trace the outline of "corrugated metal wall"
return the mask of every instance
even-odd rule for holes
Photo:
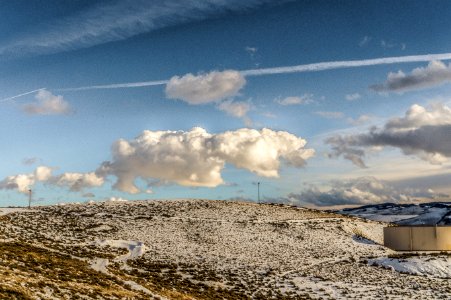
[[[384,227],[384,245],[394,250],[403,251],[442,251],[451,250],[451,226],[396,226],[392,227]]]

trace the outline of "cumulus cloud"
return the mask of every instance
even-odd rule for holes
[[[48,180],[51,176],[52,168],[44,166],[38,166],[33,173],[25,174],[20,174],[8,176],[1,181],[0,182],[0,190],[16,190],[21,193],[27,193],[30,188],[38,181],[44,181]]]
[[[329,119],[339,119],[344,118],[344,114],[343,112],[329,111],[318,111],[314,113],[322,117]]]
[[[37,181],[46,181],[50,179],[52,175],[53,169],[49,167],[45,166],[38,166],[35,171],[34,173],[34,177],[35,177]]]
[[[278,177],[281,161],[295,167],[302,167],[308,159],[314,155],[314,150],[305,148],[306,143],[304,139],[283,131],[244,129],[216,134],[211,134],[200,128],[194,128],[189,131],[145,131],[138,137],[129,141],[122,139],[115,142],[112,147],[113,161],[104,163],[96,172],[98,176],[114,175],[118,178],[114,187],[122,191],[133,193],[141,192],[135,184],[135,179],[140,178],[146,180],[157,179],[163,181],[176,183],[185,186],[193,186],[214,187],[224,183],[221,173],[227,163],[265,177]]]
[[[380,147],[389,146],[401,149],[404,154],[409,155],[414,155],[431,163],[438,164],[442,163],[451,157],[451,110],[447,105],[437,103],[428,108],[415,104],[407,111],[404,117],[391,119],[381,128],[373,127],[367,133],[343,136],[339,135],[333,136],[326,139],[326,143],[330,145],[332,149],[331,157],[337,157],[342,156],[360,167],[365,167],[364,159],[367,149],[375,146]]]
[[[112,144],[112,160],[104,162],[95,172],[83,173],[65,173],[53,175],[53,169],[45,166],[39,166],[32,173],[9,176],[0,181],[0,190],[15,190],[24,193],[37,182],[52,186],[66,188],[72,191],[80,191],[86,188],[98,187],[104,184],[107,177],[111,175],[117,178],[114,188],[131,193],[142,192],[135,184],[135,180],[139,178],[149,183],[145,193],[153,193],[149,187],[152,181],[163,184],[177,184],[193,187],[215,187],[224,183],[221,173],[227,164],[252,172],[260,176],[269,177],[278,177],[281,163],[298,168],[303,167],[308,159],[314,156],[315,151],[305,147],[307,142],[303,139],[287,132],[267,129],[256,130],[247,128],[215,134],[211,134],[200,128],[194,128],[189,131],[145,131],[138,137],[129,141],[121,139]]]
[[[225,112],[229,115],[234,117],[243,119],[244,122],[246,126],[251,127],[252,125],[252,121],[247,115],[248,112],[252,109],[252,105],[250,101],[246,102],[242,101],[237,101],[227,100],[222,102],[216,107],[220,110]]]
[[[94,187],[98,187],[104,184],[104,177],[99,176],[93,172],[88,173],[65,173],[48,179],[48,183],[61,187],[65,187],[72,191],[80,191],[86,188]]]
[[[361,95],[358,93],[352,93],[354,94],[349,94],[345,95],[345,99],[349,101],[353,101],[357,100],[361,98]]]
[[[63,97],[59,95],[57,96],[46,90],[42,89],[37,92],[35,97],[37,100],[37,102],[31,103],[26,104],[22,106],[22,110],[28,114],[33,115],[64,115],[71,114],[72,110],[69,104]]]
[[[292,193],[287,196],[289,202],[296,204],[313,204],[317,206],[322,206],[345,205],[349,204],[362,205],[383,203],[390,202],[412,202],[418,199],[422,199],[426,198],[431,199],[442,196],[442,194],[437,194],[431,189],[407,188],[398,188],[394,186],[389,182],[379,180],[373,177],[360,177],[360,178],[344,181],[336,181],[331,183],[331,186],[328,190],[322,191],[314,186],[300,193]]]
[[[275,102],[281,105],[286,106],[291,105],[295,105],[310,104],[314,102],[313,98],[313,94],[305,94],[301,96],[292,96],[281,99],[280,98],[276,99],[275,98]]]
[[[53,175],[53,168],[45,166],[38,166],[33,173],[13,175],[5,178],[0,182],[0,190],[17,190],[18,192],[25,193],[38,182],[40,182],[49,185],[68,188],[72,191],[79,191],[85,188],[101,186],[104,182],[104,177],[98,176],[94,172],[88,173],[65,173],[58,175]]]
[[[22,193],[27,193],[29,188],[33,185],[34,185],[35,181],[33,174],[17,174],[19,175],[15,175],[9,176],[0,181],[0,190],[16,190]]]
[[[401,92],[414,90],[433,87],[436,86],[451,82],[451,64],[447,65],[441,61],[433,60],[425,67],[414,68],[410,74],[406,74],[400,70],[396,73],[390,72],[385,83],[370,86],[371,89],[378,92]]]
[[[228,70],[224,71],[213,71],[206,74],[194,75],[190,73],[181,77],[177,76],[172,77],[168,82],[166,86],[166,96],[170,99],[179,99],[193,105],[205,104],[207,103],[216,102],[237,95],[239,91],[243,88],[246,83],[245,79],[240,72],[232,70]]]
[[[251,103],[248,102],[238,101],[227,100],[222,102],[218,105],[218,109],[225,112],[230,115],[238,118],[242,118],[245,117],[252,107]]]

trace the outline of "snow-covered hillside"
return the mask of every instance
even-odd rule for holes
[[[15,210],[5,211],[0,219],[0,298],[35,299],[211,299],[284,299],[354,298],[361,299],[399,298],[440,299],[451,297],[451,285],[447,271],[451,266],[446,255],[416,257],[420,262],[448,260],[444,263],[433,263],[445,270],[439,273],[431,267],[424,273],[404,272],[402,268],[393,268],[394,264],[403,266],[405,258],[395,256],[394,252],[381,246],[383,223],[336,214],[289,206],[220,201],[192,200],[171,200],[97,203],[39,207],[20,212]]]
[[[403,204],[387,203],[372,205],[368,205],[355,208],[347,208],[336,212],[340,214],[355,216],[371,220],[387,222],[402,225],[451,225],[451,203],[443,202],[430,202],[432,203],[410,204]]]

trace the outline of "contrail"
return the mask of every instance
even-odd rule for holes
[[[151,81],[139,82],[127,83],[123,83],[104,85],[87,86],[72,88],[57,89],[54,91],[81,91],[85,90],[102,89],[106,89],[125,88],[144,87],[149,86],[164,85],[168,83],[168,80],[162,80],[158,81]]]
[[[11,97],[5,98],[0,100],[0,104],[2,102],[6,102],[23,96],[37,92],[41,90],[45,90],[47,88],[41,88],[39,89],[33,90],[28,92],[17,95]]]
[[[281,67],[254,69],[244,70],[238,71],[244,76],[257,76],[294,73],[313,72],[336,69],[349,68],[353,68],[378,65],[402,63],[421,62],[425,62],[433,60],[451,60],[451,53],[445,53],[441,54],[434,54],[418,55],[380,58],[360,60],[334,61]],[[100,85],[79,87],[73,88],[60,89],[57,91],[75,91],[99,89],[129,88],[162,85],[168,84],[169,80],[161,80],[157,81],[151,81],[128,83],[122,83],[106,85]]]
[[[418,55],[391,57],[359,60],[333,61],[299,65],[279,67],[269,68],[251,69],[238,71],[244,76],[258,76],[282,74],[312,72],[348,68],[356,68],[360,67],[382,65],[403,63],[422,62],[426,62],[434,60],[451,60],[451,53],[444,53],[440,54],[434,54]],[[77,91],[101,89],[131,88],[153,86],[163,85],[167,84],[170,80],[159,80],[157,81],[151,81],[124,83],[120,83],[105,85],[99,85],[76,87],[71,88],[55,89],[55,91]],[[43,89],[43,88],[0,100],[0,102],[4,102],[29,94],[36,92]]]
[[[339,61],[324,62],[292,66],[291,66],[257,69],[253,69],[240,71],[243,76],[259,76],[264,75],[285,74],[290,73],[313,72],[327,70],[346,68],[355,68],[359,67],[380,65],[400,63],[422,62],[436,60],[451,60],[451,53],[445,53],[443,54],[435,54],[417,55],[409,56],[391,57],[361,60]]]

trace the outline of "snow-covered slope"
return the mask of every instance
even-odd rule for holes
[[[335,212],[342,214],[355,216],[371,220],[394,223],[401,225],[451,225],[451,203],[431,202],[433,203],[409,204],[401,204],[387,203],[374,205],[370,205],[354,208],[349,208],[337,211]]]
[[[398,272],[386,264],[384,259],[395,254],[381,245],[383,223],[336,214],[289,206],[220,201],[191,200],[95,203],[91,204],[39,207],[28,211],[7,213],[0,218],[0,298],[15,293],[37,299],[59,299],[79,297],[89,299],[222,299],[284,299],[333,298],[344,299],[417,298],[422,299],[451,298],[451,283],[443,277],[444,272],[437,274],[430,268],[421,276]],[[429,256],[417,258],[427,263]]]

